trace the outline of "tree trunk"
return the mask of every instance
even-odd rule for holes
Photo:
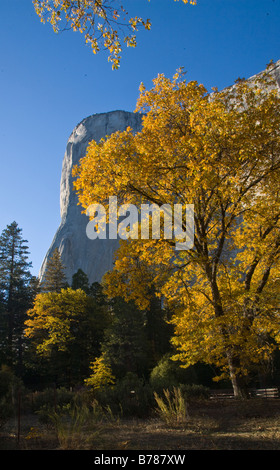
[[[229,352],[227,355],[229,367],[230,377],[233,389],[235,399],[236,398],[243,399],[247,399],[249,398],[249,394],[247,385],[246,385],[243,377],[242,377],[236,372],[238,364],[237,365],[238,359],[233,358],[231,353]]]
[[[9,277],[9,285],[8,296],[7,309],[9,317],[8,336],[8,342],[12,352],[13,337],[14,329],[14,269],[15,247],[15,242],[14,237],[12,241],[10,270]]]

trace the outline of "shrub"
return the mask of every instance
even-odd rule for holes
[[[117,381],[114,387],[105,387],[100,389],[95,392],[95,396],[99,404],[104,407],[109,406],[113,414],[120,414],[127,417],[131,416],[144,417],[148,415],[152,407],[153,399],[153,395],[150,386],[143,380],[133,373],[128,373],[125,377]]]
[[[48,388],[41,392],[37,392],[33,393],[32,398],[32,411],[36,413],[42,423],[49,423],[50,421],[49,417],[51,413],[58,411],[62,409],[66,406],[73,403],[75,398],[75,394],[63,387],[59,388]]]
[[[63,407],[58,412],[54,412],[50,413],[49,417],[54,425],[59,443],[61,449],[72,449],[83,448],[86,441],[85,436],[89,437],[84,428],[90,420],[90,413],[89,409],[85,406],[77,406],[68,404]]]
[[[181,368],[179,363],[175,361],[171,360],[170,355],[168,354],[163,356],[156,366],[155,366],[150,375],[150,384],[153,390],[158,393],[162,392],[165,389],[172,389],[178,386],[183,383],[193,383],[196,379],[193,368],[185,369]]]
[[[20,381],[13,374],[8,367],[2,366],[0,373],[0,427],[4,425],[10,417],[14,415],[17,392],[21,385]]]
[[[33,407],[33,411],[38,411],[45,406],[50,408],[54,408],[57,406],[62,406],[68,404],[72,402],[74,398],[74,393],[71,391],[63,387],[59,388],[48,388],[43,391],[39,392],[34,392],[32,397]]]
[[[158,407],[156,410],[160,417],[167,425],[172,426],[185,425],[188,419],[187,405],[180,388],[173,387],[173,393],[168,390],[163,390],[163,397],[154,392],[154,396]]]
[[[192,384],[193,385],[184,384],[180,385],[180,389],[183,396],[185,400],[189,401],[193,399],[200,399],[198,400],[205,399],[209,399],[210,395],[210,389],[202,385]]]

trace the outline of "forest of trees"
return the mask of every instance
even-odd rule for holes
[[[71,285],[68,284],[57,248],[48,262],[43,282],[31,275],[27,241],[22,239],[22,231],[14,221],[3,232],[0,239],[1,325],[1,374],[0,381],[7,379],[7,371],[25,387],[31,391],[46,389],[52,387],[76,390],[83,388],[94,391],[100,402],[106,405],[106,400],[118,407],[122,400],[127,401],[127,394],[132,389],[137,389],[144,402],[138,406],[144,413],[148,405],[145,401],[152,396],[153,390],[159,391],[166,387],[172,387],[183,383],[211,385],[212,371],[201,366],[186,371],[169,359],[173,351],[170,341],[174,329],[169,322],[172,313],[162,306],[161,302],[154,294],[148,308],[144,312],[132,301],[126,301],[120,297],[108,297],[104,292],[102,285],[96,282],[89,286],[87,275],[80,269],[73,276]]]

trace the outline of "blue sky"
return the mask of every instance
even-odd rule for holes
[[[37,275],[41,264],[60,222],[59,190],[62,162],[67,141],[74,127],[84,118],[92,114],[120,109],[134,111],[141,81],[150,89],[153,80],[160,72],[171,78],[179,67],[184,67],[187,80],[196,80],[210,90],[214,85],[221,89],[232,84],[238,77],[248,77],[264,69],[269,60],[280,60],[280,37],[279,32],[280,0],[198,0],[197,6],[184,5],[182,1],[164,0],[129,0],[122,2],[132,14],[152,19],[152,30],[139,33],[137,49],[124,49],[120,70],[113,72],[105,54],[93,55],[79,33],[67,32],[55,35],[50,25],[43,25],[35,13],[32,0],[0,0],[0,88],[1,92],[0,113],[0,148],[1,170],[0,199],[0,232],[15,219],[22,231],[23,237],[28,240],[34,275]]]

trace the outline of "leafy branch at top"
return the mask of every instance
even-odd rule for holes
[[[136,33],[139,27],[143,27],[149,31],[151,27],[151,23],[149,19],[144,19],[138,16],[130,17],[124,7],[115,0],[33,0],[35,10],[42,22],[49,22],[52,26],[55,32],[70,29],[74,31],[78,31],[84,35],[86,43],[90,44],[94,54],[98,53],[102,48],[109,52],[108,61],[112,63],[112,69],[118,69],[120,65],[122,46],[122,42],[128,47],[136,47]],[[196,4],[196,0],[190,0],[190,4]],[[186,4],[189,0],[181,0]]]

